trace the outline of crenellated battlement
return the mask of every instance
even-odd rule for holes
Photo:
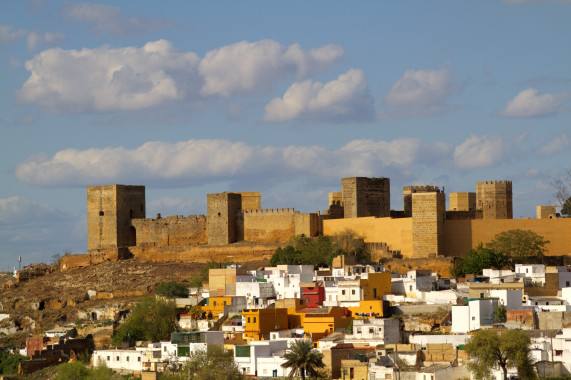
[[[478,183],[480,183],[492,185],[494,184],[499,185],[511,185],[512,183],[512,181],[497,180],[493,180],[491,181],[482,181]]]
[[[241,210],[242,213],[246,215],[289,215],[298,214],[301,212],[295,210],[294,208],[277,208],[273,209],[259,209]]]

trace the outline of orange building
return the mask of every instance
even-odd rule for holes
[[[244,337],[249,340],[265,340],[269,339],[269,333],[273,331],[285,330],[288,329],[288,311],[284,308],[276,308],[272,309],[245,309],[242,311],[242,315],[245,321],[244,328]]]

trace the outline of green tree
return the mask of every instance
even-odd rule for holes
[[[175,282],[164,282],[158,286],[156,291],[157,295],[159,295],[171,298],[181,297],[180,298],[188,296],[188,287],[182,284]]]
[[[282,364],[282,367],[290,369],[289,377],[291,378],[296,372],[300,374],[301,378],[305,379],[307,375],[310,378],[316,378],[320,376],[318,369],[325,367],[323,360],[323,355],[318,351],[313,349],[312,341],[308,339],[303,339],[301,340],[293,341],[284,355],[286,362]]]
[[[270,261],[269,265],[274,266],[283,264],[292,265],[298,265],[302,263],[301,256],[301,252],[295,250],[293,246],[289,245],[283,248],[277,248]]]
[[[170,338],[170,335],[176,328],[177,313],[174,302],[158,299],[155,297],[145,297],[140,302],[136,303],[124,323],[115,330],[112,341],[113,345],[120,346],[125,340],[131,344],[138,340],[154,342]]]
[[[371,260],[370,250],[365,242],[363,237],[358,235],[354,231],[350,230],[346,230],[343,232],[338,233],[333,236],[333,244],[337,251],[347,255],[353,255],[358,262],[370,262]]]
[[[481,242],[476,248],[473,248],[467,253],[465,257],[455,260],[451,273],[456,277],[462,277],[467,274],[482,275],[483,269],[490,268],[500,269],[510,265],[508,258],[504,253],[498,252],[490,248],[484,247]]]
[[[571,217],[571,197],[568,197],[563,203],[562,207],[561,208],[561,214],[566,216]]]
[[[494,308],[493,317],[493,321],[496,323],[502,323],[506,321],[506,308],[502,303]]]
[[[550,242],[543,239],[543,237],[532,231],[528,230],[522,230],[518,229],[501,232],[497,234],[493,240],[487,244],[487,247],[497,252],[510,258],[512,264],[521,263],[525,263],[542,262],[545,251],[545,245]]]
[[[18,373],[19,363],[29,359],[28,357],[10,353],[0,350],[0,375],[5,375],[14,374]]]
[[[110,369],[103,364],[99,364],[93,368],[87,367],[85,363],[78,361],[77,362],[65,363],[58,365],[55,380],[122,380],[122,376]]]
[[[531,358],[530,357],[530,339],[528,335],[521,330],[511,329],[505,331],[500,335],[494,330],[479,330],[468,340],[465,346],[466,351],[470,357],[468,368],[472,373],[476,380],[492,379],[492,369],[497,366],[502,370],[504,380],[507,379],[507,374],[508,368],[517,368],[519,378],[523,380],[534,378],[534,372]]]

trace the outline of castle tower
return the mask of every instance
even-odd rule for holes
[[[457,193],[449,193],[449,211],[476,211],[476,193],[470,192],[459,192]]]
[[[219,245],[232,243],[237,241],[238,232],[237,219],[238,213],[241,211],[242,197],[240,193],[231,193],[226,192],[222,193],[207,194],[207,226],[208,244]]]
[[[241,210],[256,210],[261,209],[261,192],[234,192],[241,195]]]
[[[438,255],[442,253],[443,249],[443,238],[445,215],[445,194],[439,191],[433,192],[412,193],[412,228],[413,250],[413,257],[428,257],[433,254]]]
[[[557,216],[556,210],[556,206],[553,205],[545,206],[540,205],[536,207],[536,213],[537,219],[555,219]]]
[[[344,218],[365,217],[371,216],[380,217],[390,217],[390,178],[384,178],[350,177],[352,178],[342,178],[342,202],[344,209]]]
[[[405,216],[408,217],[412,216],[412,194],[415,193],[434,192],[440,189],[436,186],[424,185],[426,186],[409,186],[403,187],[403,208]]]
[[[134,228],[131,224],[131,220],[137,218],[145,218],[145,186],[109,185],[104,186],[92,186],[87,188],[87,216],[88,238],[88,250],[103,249],[115,247],[123,247],[136,245],[136,232]]]
[[[483,211],[483,219],[513,219],[512,181],[484,181],[482,182],[477,182],[476,201],[476,208]]]

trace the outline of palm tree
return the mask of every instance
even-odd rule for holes
[[[319,374],[317,369],[325,367],[323,360],[323,355],[313,348],[312,340],[307,339],[293,341],[290,345],[288,350],[284,356],[286,362],[282,364],[282,367],[287,368],[291,368],[289,375],[290,379],[298,370],[302,379],[305,379],[307,374],[311,378],[316,378]]]

